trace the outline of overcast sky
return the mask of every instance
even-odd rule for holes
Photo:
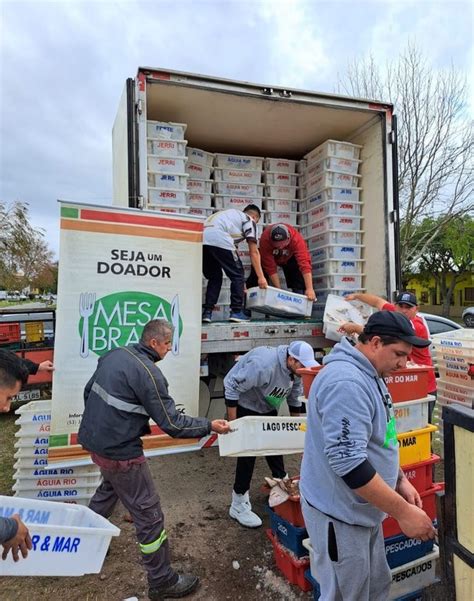
[[[473,77],[473,5],[472,1],[378,0],[372,2],[344,1],[255,0],[251,1],[217,0],[131,1],[77,0],[42,1],[0,0],[1,12],[0,56],[1,76],[1,116],[0,199],[7,202],[21,200],[29,203],[33,225],[44,227],[51,249],[58,251],[58,198],[87,202],[112,204],[111,130],[125,78],[135,76],[138,65],[173,69],[332,93],[348,62],[371,53],[381,63],[398,55],[410,40],[416,43],[437,70],[453,65]]]

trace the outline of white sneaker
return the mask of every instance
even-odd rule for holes
[[[229,510],[229,516],[236,520],[242,525],[249,528],[256,528],[262,526],[262,521],[256,513],[252,512],[249,498],[249,494],[248,490],[245,494],[238,494],[233,491],[232,494],[232,503]]]

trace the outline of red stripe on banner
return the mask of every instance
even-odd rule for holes
[[[122,223],[160,227],[168,229],[177,229],[200,232],[203,231],[203,222],[183,221],[176,219],[147,216],[116,213],[111,213],[103,211],[98,211],[87,209],[81,209],[81,219],[92,221],[100,221]]]
[[[210,437],[204,444],[202,447],[203,448],[208,448],[212,446],[213,444],[217,439],[217,434],[215,433],[210,436]]]
[[[70,434],[69,438],[70,438],[69,442],[69,446],[79,444],[78,441],[78,434],[76,433],[72,433],[74,434]]]
[[[166,433],[156,425],[151,425],[150,430],[151,428],[151,435],[162,435]]]

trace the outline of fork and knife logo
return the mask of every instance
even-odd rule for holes
[[[89,317],[93,314],[96,297],[96,293],[81,293],[79,301],[79,311],[80,315],[83,319],[83,324],[80,347],[80,356],[84,358],[88,357],[89,353]]]

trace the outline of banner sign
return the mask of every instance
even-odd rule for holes
[[[77,434],[84,407],[83,389],[96,368],[98,358],[112,348],[138,342],[144,325],[152,319],[167,319],[174,327],[172,350],[159,365],[169,383],[170,391],[178,409],[190,415],[198,415],[201,325],[202,255],[202,219],[185,215],[166,214],[61,202],[60,249],[52,408],[49,461],[79,460],[87,455],[77,443]],[[154,426],[151,436],[144,438],[144,446],[152,455],[186,449],[182,447],[200,448],[207,442],[194,439],[173,439]]]

